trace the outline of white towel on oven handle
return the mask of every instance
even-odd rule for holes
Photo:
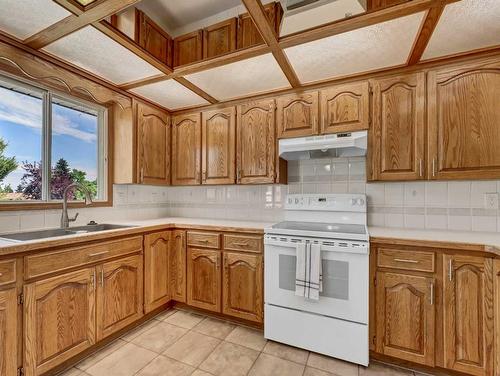
[[[296,244],[296,272],[295,295],[298,296],[304,297],[311,300],[319,300],[319,294],[322,290],[322,267],[320,245],[318,244],[312,244],[309,242],[302,242]]]

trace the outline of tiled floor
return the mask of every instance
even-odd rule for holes
[[[414,372],[390,367],[375,363],[366,368],[292,347],[265,340],[261,332],[231,323],[180,310],[171,310],[161,314],[117,340],[64,373],[60,376],[202,376],[219,375],[236,376],[240,375],[261,376],[415,376]]]

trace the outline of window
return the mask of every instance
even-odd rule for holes
[[[95,104],[6,78],[0,76],[0,204],[8,202],[49,202],[62,200],[64,190],[69,184],[77,182],[87,187],[96,201],[107,201],[107,109]],[[84,199],[83,193],[71,189],[68,193],[68,201],[78,201]]]

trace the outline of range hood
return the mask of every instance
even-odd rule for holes
[[[280,157],[286,160],[294,160],[323,158],[344,157],[365,156],[367,147],[367,131],[356,131],[358,132],[332,134],[328,135],[303,137],[302,138],[282,139],[279,140],[279,153]]]

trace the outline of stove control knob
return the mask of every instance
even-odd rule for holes
[[[357,199],[353,199],[355,198],[351,199],[351,206],[355,206],[357,203]]]
[[[295,198],[295,204],[298,204],[299,203],[299,199],[297,198]]]
[[[365,204],[365,200],[363,198],[359,198],[361,199],[358,199],[358,204],[359,206],[363,206]]]

